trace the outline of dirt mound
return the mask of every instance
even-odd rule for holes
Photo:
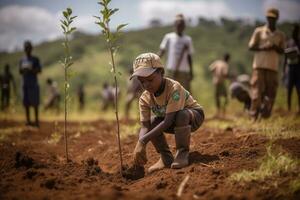
[[[91,176],[99,174],[103,171],[101,169],[98,165],[98,160],[95,159],[91,157],[86,160],[82,161],[83,165],[85,166],[85,170],[86,176]]]
[[[132,180],[137,180],[143,178],[145,175],[145,168],[142,166],[136,166],[134,165],[130,167],[128,166],[124,166],[123,169],[122,176],[127,179]]]

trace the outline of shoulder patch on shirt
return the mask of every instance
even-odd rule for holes
[[[175,101],[179,101],[180,97],[180,94],[178,90],[175,90],[172,95],[172,99]]]

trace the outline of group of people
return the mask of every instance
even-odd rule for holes
[[[190,82],[193,78],[192,59],[192,54],[193,50],[191,38],[183,34],[185,23],[182,15],[177,15],[175,22],[175,32],[166,34],[160,46],[159,56],[153,53],[141,54],[134,60],[132,78],[136,77],[144,90],[139,99],[139,105],[141,128],[139,132],[139,137],[133,155],[133,170],[144,166],[148,162],[146,146],[150,141],[160,155],[159,160],[148,168],[149,173],[166,168],[179,169],[185,167],[189,164],[189,154],[191,133],[198,129],[204,121],[204,112],[202,108],[192,96],[190,92]],[[273,8],[267,10],[266,14],[267,24],[256,28],[250,39],[248,47],[254,54],[252,74],[251,78],[245,74],[234,77],[229,76],[229,64],[230,56],[227,52],[223,58],[214,62],[209,66],[209,70],[213,73],[213,83],[215,87],[215,99],[218,110],[218,114],[225,114],[225,107],[227,103],[227,89],[224,81],[229,78],[232,82],[230,88],[232,96],[244,103],[244,108],[249,110],[249,114],[255,121],[260,118],[266,118],[270,117],[275,100],[278,84],[278,70],[280,62],[280,56],[284,53],[288,70],[288,83],[289,93],[293,86],[296,86],[299,100],[299,78],[300,66],[299,61],[300,55],[299,51],[298,28],[297,24],[293,32],[293,36],[286,47],[285,34],[276,28],[276,23],[279,17],[279,11]],[[173,133],[175,137],[176,153],[174,157],[165,138],[164,133]],[[165,70],[160,58],[167,50],[168,54],[167,64]],[[224,97],[224,104],[221,103],[221,97]]]
[[[134,150],[133,159],[135,166],[144,166],[147,161],[146,146],[150,141],[160,155],[160,159],[147,170],[153,172],[167,167],[177,169],[187,166],[189,153],[191,132],[196,131],[204,121],[204,112],[202,106],[192,97],[190,83],[194,77],[192,56],[193,51],[192,38],[184,34],[185,26],[185,20],[183,14],[178,14],[175,20],[175,32],[166,34],[161,43],[158,55],[153,53],[142,53],[134,60],[126,100],[126,115],[128,115],[133,100],[139,97],[139,107],[141,127],[138,141]],[[268,118],[271,114],[275,99],[278,83],[278,71],[280,55],[285,54],[285,63],[288,67],[284,69],[288,76],[287,84],[289,93],[288,97],[290,110],[290,95],[293,87],[296,86],[299,101],[300,97],[299,32],[299,26],[295,26],[292,38],[286,43],[284,34],[275,26],[279,16],[279,10],[271,8],[266,13],[267,25],[256,28],[249,42],[249,50],[254,52],[252,76],[242,75],[230,78],[229,69],[230,53],[225,53],[223,58],[214,62],[208,68],[213,74],[213,83],[215,87],[215,99],[218,113],[225,114],[225,107],[228,101],[225,80],[231,78],[230,92],[232,96],[243,102],[251,117],[255,120],[261,117]],[[39,88],[37,74],[41,72],[41,66],[38,58],[32,55],[32,46],[30,42],[24,42],[25,56],[20,60],[19,71],[22,76],[23,103],[26,113],[26,120],[28,125],[39,126],[38,116],[39,94]],[[115,103],[115,88],[104,82],[102,96],[105,101],[103,105],[103,110],[107,109],[109,103]],[[47,100],[46,108],[59,102],[60,96],[56,85],[53,80],[48,79],[47,83],[53,95]],[[7,96],[6,89],[13,78],[7,66],[1,80],[2,96]],[[175,134],[176,153],[173,157],[163,133]],[[34,108],[35,120],[32,124],[30,119],[30,107]],[[83,86],[78,93],[82,103],[82,109],[84,105]],[[160,59],[167,53],[167,63],[165,68]],[[7,106],[7,99],[5,98],[0,108]],[[222,105],[222,97],[225,97]]]
[[[284,33],[279,30],[276,26],[276,23],[279,17],[279,11],[273,8],[266,11],[266,17],[267,21],[266,25],[256,28],[249,42],[249,50],[254,52],[253,68],[252,73],[252,77],[248,79],[247,75],[242,75],[235,78],[228,74],[230,54],[225,54],[223,59],[213,62],[209,67],[213,74],[213,81],[215,88],[215,98],[217,109],[217,116],[221,112],[225,113],[225,109],[227,102],[227,92],[225,85],[225,81],[228,77],[232,82],[229,88],[233,97],[244,103],[244,107],[248,110],[251,117],[255,120],[259,118],[269,118],[274,104],[278,86],[278,73],[280,62],[280,56],[284,54],[283,72],[288,92],[287,98],[288,106],[288,110],[291,110],[291,96],[294,86],[296,87],[298,99],[298,114],[300,114],[300,60],[299,25],[295,24],[292,32],[292,36],[287,42]],[[223,96],[225,100],[223,104],[220,103]]]

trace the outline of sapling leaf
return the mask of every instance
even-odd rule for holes
[[[65,11],[63,11],[63,14],[65,18],[68,18],[68,13]]]
[[[121,24],[117,26],[117,32],[118,32],[123,28],[129,24]]]
[[[68,15],[71,15],[72,13],[72,9],[71,8],[67,8]]]

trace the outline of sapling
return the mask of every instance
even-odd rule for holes
[[[128,24],[122,24],[118,25],[115,32],[112,32],[110,27],[109,24],[112,15],[116,13],[119,9],[115,8],[116,9],[112,9],[108,7],[111,0],[102,0],[97,3],[101,5],[100,14],[100,16],[93,16],[96,18],[96,22],[95,22],[101,29],[104,37],[108,46],[108,49],[110,54],[111,60],[110,64],[112,68],[111,69],[114,78],[115,94],[115,112],[117,127],[117,136],[119,152],[120,162],[120,170],[122,175],[123,160],[122,157],[122,153],[120,137],[120,126],[119,122],[118,103],[118,82],[117,75],[118,73],[116,69],[115,62],[115,56],[116,52],[119,47],[117,44],[117,40],[120,38],[120,34],[122,29],[123,28]]]
[[[68,79],[70,75],[69,73],[69,69],[73,63],[72,61],[72,57],[70,53],[70,48],[69,46],[70,42],[69,38],[71,33],[75,31],[77,27],[72,27],[71,24],[73,21],[77,16],[72,16],[72,8],[68,8],[62,12],[63,16],[63,20],[60,20],[61,24],[61,27],[63,31],[64,36],[64,40],[62,44],[64,49],[64,52],[65,56],[63,60],[61,60],[61,63],[64,69],[64,133],[65,153],[66,161],[68,162],[69,161],[68,152],[67,123],[67,113],[68,115],[67,109],[67,105],[69,98],[69,92],[68,94],[69,84]]]

